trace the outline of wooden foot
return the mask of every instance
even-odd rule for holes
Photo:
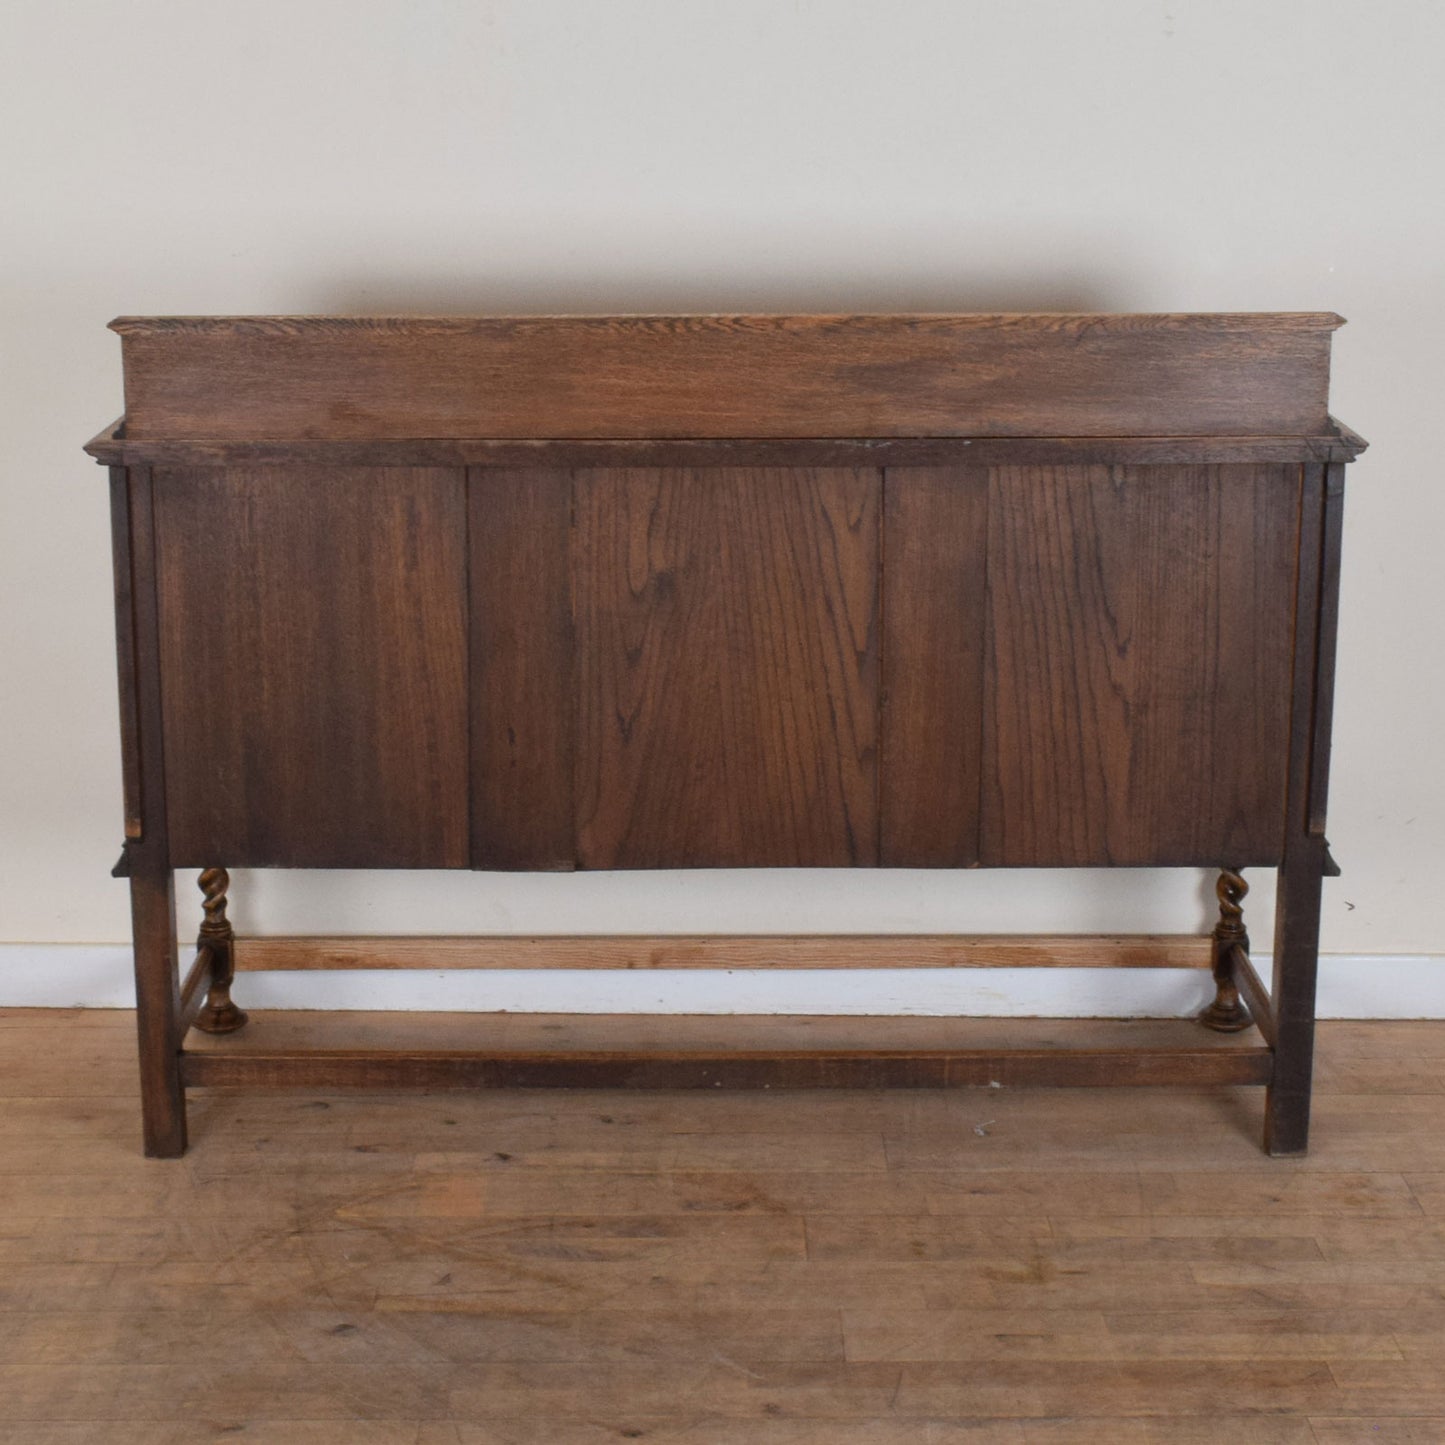
[[[1216,997],[1198,1016],[1200,1023],[1214,1031],[1230,1033],[1244,1031],[1253,1025],[1252,1016],[1241,998],[1234,978],[1231,957],[1232,950],[1237,944],[1248,951],[1249,941],[1243,922],[1242,902],[1249,890],[1240,869],[1223,869],[1216,885],[1220,916],[1212,936],[1214,977],[1216,989]]]
[[[213,989],[208,995],[207,1001],[198,1014],[194,1024],[197,1029],[212,1034],[229,1034],[237,1031],[248,1022],[249,1015],[228,998],[217,998],[217,991]]]
[[[209,948],[215,961],[207,999],[196,1018],[194,1027],[211,1034],[227,1034],[235,1032],[246,1024],[249,1016],[230,999],[230,990],[234,975],[234,933],[226,913],[229,876],[224,868],[210,868],[201,873],[198,884],[204,895],[203,908],[205,916],[198,935],[198,948]]]

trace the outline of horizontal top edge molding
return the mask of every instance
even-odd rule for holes
[[[1214,465],[1267,462],[1347,462],[1359,455],[1369,443],[1343,427],[1321,436],[1107,437],[1060,438],[1030,437],[676,438],[539,438],[239,439],[129,439],[119,421],[86,443],[85,451],[102,464],[181,466],[425,466],[515,469],[623,467],[663,468],[930,467],[1050,465]]]
[[[1144,315],[1024,313],[769,316],[297,317],[120,318],[126,382],[126,433],[129,440],[629,439],[1014,437],[1319,436],[1327,433],[1330,334],[1341,319],[1330,313],[1215,313]]]
[[[580,313],[441,315],[344,315],[118,316],[108,326],[121,335],[178,331],[247,331],[272,332],[362,330],[407,331],[416,333],[538,329],[575,324],[601,328],[705,330],[733,327],[764,330],[845,328],[859,326],[1032,329],[1042,331],[1090,330],[1283,330],[1332,331],[1346,324],[1345,318],[1330,312],[1114,313],[1061,312],[969,313],[655,313],[605,314]]]

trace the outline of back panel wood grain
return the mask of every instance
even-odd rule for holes
[[[990,478],[988,550],[988,643],[983,750],[983,864],[988,865],[1270,865],[1282,857],[1290,707],[1291,647],[1300,496],[1299,467],[1223,466],[1219,467],[1076,467],[996,469]]]
[[[1317,435],[1326,433],[1330,333],[1341,321],[1330,313],[1197,315],[916,315],[359,318],[296,317],[124,318],[113,323],[125,346],[127,436],[132,439],[610,438]]]
[[[881,864],[902,867],[965,867],[978,863],[981,720],[983,685],[988,475],[986,468],[890,468],[886,471],[883,564],[883,692],[881,786]]]
[[[167,795],[174,866],[457,867],[468,863],[467,791],[466,516],[464,472],[438,469],[292,467],[156,471],[156,529]]]
[[[875,470],[615,470],[576,473],[573,578],[579,695],[576,767],[579,864],[595,868],[874,864],[878,856],[878,607],[880,474]]]
[[[563,469],[475,469],[469,471],[470,545],[472,799],[472,864],[475,868],[565,870],[574,866],[573,758],[575,703],[570,577],[571,474]]]

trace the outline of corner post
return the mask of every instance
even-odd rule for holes
[[[179,1066],[179,966],[175,920],[174,876],[169,869],[133,864],[130,882],[144,1150],[147,1157],[170,1158],[182,1156],[187,1146],[186,1107]]]
[[[1343,462],[1303,468],[1298,596],[1296,609],[1295,688],[1284,856],[1279,869],[1271,995],[1276,1015],[1274,1074],[1266,1092],[1264,1147],[1270,1155],[1298,1155],[1307,1152],[1311,1103],[1322,882],[1328,863],[1325,828],[1336,644],[1344,478]]]
[[[150,468],[115,469],[111,472],[123,729],[127,750],[127,861],[130,881],[144,1151],[148,1157],[176,1158],[187,1146],[185,1094],[180,1071],[180,978],[175,916],[174,875],[169,851],[163,750],[153,484]],[[123,725],[133,717],[134,734],[127,736]],[[138,816],[130,817],[132,785]]]

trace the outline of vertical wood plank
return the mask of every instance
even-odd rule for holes
[[[1127,732],[1124,700],[1133,688],[1134,657],[1127,642],[1137,609],[1121,519],[1137,496],[1115,485],[1108,468],[995,468],[990,477],[987,678],[984,730],[983,861],[989,865],[1108,862],[1124,825],[1122,788],[1107,786],[1128,764],[1118,749]]]
[[[988,473],[982,468],[889,468],[885,474],[882,601],[883,623],[883,694],[880,778],[881,864],[900,867],[967,867],[978,862],[981,723],[983,690]]]
[[[1271,997],[1276,1015],[1275,1066],[1266,1094],[1264,1145],[1271,1155],[1303,1154],[1308,1146],[1312,1091],[1319,933],[1324,859],[1323,792],[1329,747],[1329,707],[1332,696],[1344,468],[1307,466],[1303,472],[1294,654],[1294,675],[1286,849],[1278,875]]]
[[[464,473],[453,469],[297,466],[158,471],[158,567],[173,856],[177,866],[466,867],[469,860],[467,789],[466,513]]]
[[[187,1138],[185,1095],[180,1073],[180,980],[176,933],[173,866],[170,855],[162,699],[163,672],[158,615],[154,481],[151,469],[131,469],[129,476],[129,558],[135,625],[137,745],[141,785],[141,836],[128,848],[144,1152],[150,1157],[177,1157],[185,1152]]]
[[[1297,485],[1295,467],[1246,466],[999,468],[992,475],[989,504],[989,616],[984,735],[983,863],[993,865],[1213,865],[1225,858],[1240,866],[1277,864],[1283,845]]]
[[[138,745],[138,702],[136,682],[136,649],[132,570],[130,487],[126,467],[109,467],[109,489],[112,533],[112,550],[124,819],[124,833],[127,840],[140,838],[142,829],[141,778]]]
[[[1345,464],[1333,463],[1324,469],[1323,480],[1325,488],[1319,602],[1319,637],[1312,733],[1308,827],[1309,833],[1321,836],[1325,834],[1332,732],[1336,644],[1338,627],[1345,477]]]
[[[569,562],[572,482],[567,470],[472,469],[468,472],[471,646],[472,867],[491,869],[568,869],[574,866],[573,749],[575,725],[575,696]]]
[[[877,470],[605,469],[577,473],[574,591],[578,633],[579,718],[577,780],[579,864],[595,868],[872,865],[877,861],[879,474]]]
[[[1284,843],[1292,648],[1299,510],[1298,466],[1224,466],[1181,469],[1141,468],[1134,483],[1143,489],[1145,527],[1129,539],[1147,559],[1136,626],[1139,673],[1127,720],[1135,731],[1128,784],[1135,862],[1145,849],[1166,858],[1227,862],[1280,856]]]

